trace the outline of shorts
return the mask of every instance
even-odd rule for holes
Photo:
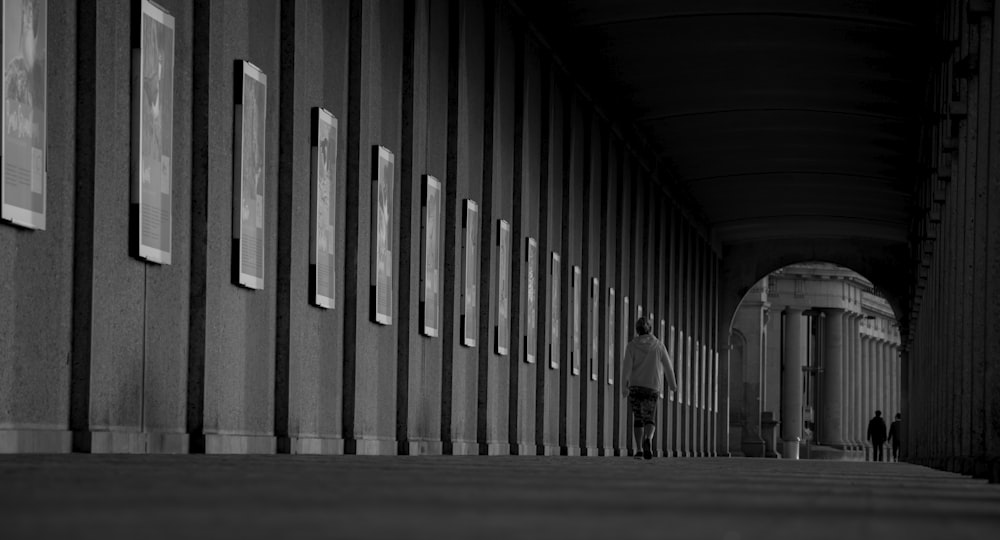
[[[638,428],[647,425],[655,425],[657,414],[657,404],[659,396],[659,392],[653,389],[637,386],[631,386],[629,389],[629,402],[633,416],[633,426]]]

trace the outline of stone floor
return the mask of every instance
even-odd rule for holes
[[[647,462],[623,458],[499,457],[111,456],[15,456],[0,456],[0,537],[4,540],[50,538],[150,539],[167,538],[351,538],[576,539],[707,538],[727,540],[801,538],[819,539],[894,538],[1000,539],[1000,486],[908,464],[750,459],[655,459]]]

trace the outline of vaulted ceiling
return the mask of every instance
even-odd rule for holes
[[[679,188],[690,194],[716,238],[723,244],[779,239],[876,239],[905,244],[909,228],[911,196],[930,49],[925,15],[914,7],[925,3],[883,0],[554,0],[521,3],[521,7],[574,75],[617,117],[635,126]]]

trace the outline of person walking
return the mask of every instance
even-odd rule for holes
[[[901,425],[901,414],[897,413],[893,422],[891,423],[888,435],[888,440],[891,444],[892,453],[891,454],[891,461],[899,462],[898,461],[899,450],[901,445],[900,433]]]
[[[656,426],[656,414],[658,400],[663,393],[664,379],[666,379],[668,389],[673,392],[678,388],[669,354],[662,342],[651,334],[652,326],[647,318],[639,318],[635,325],[637,336],[627,344],[622,366],[622,396],[628,398],[633,417],[633,431],[636,448],[635,458],[652,459],[652,443]],[[641,446],[642,451],[641,456],[638,450]]]
[[[884,420],[881,416],[881,411],[876,409],[875,416],[869,421],[867,432],[867,439],[871,441],[873,449],[872,461],[883,461],[883,446],[886,440],[886,425]]]

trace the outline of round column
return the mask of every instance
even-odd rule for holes
[[[889,348],[893,345],[886,341],[882,341],[882,356],[881,361],[878,366],[878,384],[879,403],[882,408],[882,417],[886,419],[887,424],[893,409],[889,406]]]
[[[845,312],[843,320],[842,328],[844,328],[844,347],[842,352],[841,371],[841,426],[840,439],[846,448],[852,445],[850,435],[851,427],[850,416],[851,412],[850,399],[850,387],[851,361],[854,341],[851,334],[848,330],[849,326],[850,314]]]
[[[804,327],[802,314],[803,309],[788,307],[785,311],[784,352],[784,373],[782,379],[781,398],[781,433],[783,444],[783,456],[789,459],[798,459],[802,425],[802,369],[805,352]]]
[[[893,401],[896,405],[896,412],[902,414],[903,410],[903,400],[898,397],[902,394],[903,378],[902,361],[899,357],[899,345],[893,344],[892,349],[893,383],[892,382],[893,394]]]
[[[867,440],[867,432],[866,434],[867,423],[873,414],[871,395],[871,372],[870,367],[874,348],[873,339],[869,336],[863,336],[862,354],[861,377],[862,407],[862,440],[867,454],[867,449],[870,448],[870,444]]]
[[[843,446],[842,431],[842,371],[844,352],[844,310],[839,308],[826,310],[825,329],[825,349],[823,371],[823,406],[821,407],[820,440],[822,444],[837,447]]]
[[[855,451],[863,446],[863,435],[860,428],[863,416],[860,406],[860,385],[861,377],[860,373],[862,348],[861,319],[859,314],[851,314],[850,330],[852,337],[852,345],[850,353],[850,361],[852,368],[851,401],[851,414],[849,418],[851,435],[850,443]]]

